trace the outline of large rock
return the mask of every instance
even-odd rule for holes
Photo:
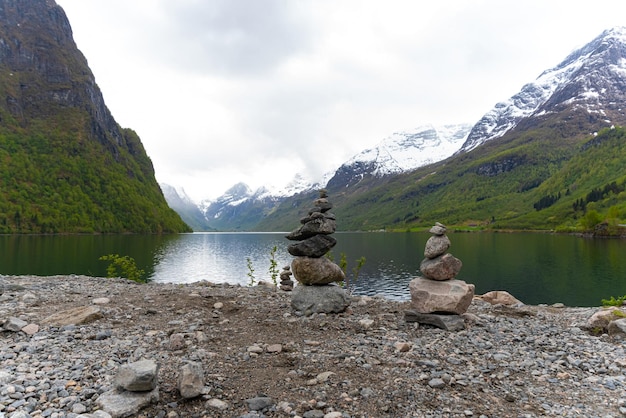
[[[287,249],[290,255],[296,256],[321,257],[336,245],[337,241],[332,237],[328,235],[322,235],[320,234],[296,243],[289,245]]]
[[[292,308],[303,313],[308,316],[314,313],[339,313],[344,311],[350,304],[350,297],[344,289],[336,285],[314,286],[299,285],[295,287],[292,296]]]
[[[79,325],[89,323],[97,320],[103,318],[103,315],[99,306],[84,306],[62,311],[52,315],[43,320],[41,324],[48,325],[58,326],[75,325]]]
[[[431,259],[425,258],[420,265],[420,270],[423,276],[432,280],[443,281],[453,279],[459,273],[462,266],[462,261],[450,254],[445,254],[442,256]]]
[[[473,284],[468,284],[464,281],[455,279],[444,281],[435,281],[420,277],[417,277],[409,282],[409,287],[411,295],[411,306],[419,313],[452,313],[460,315],[466,312],[473,298],[475,287]]]
[[[421,324],[431,325],[448,331],[460,331],[465,329],[465,321],[460,315],[450,314],[431,314],[421,313],[410,310],[405,312],[405,318],[406,322],[417,322]]]
[[[451,243],[449,239],[446,235],[432,235],[427,241],[425,246],[424,255],[427,259],[432,259],[438,256],[445,254],[450,247]]]
[[[321,285],[345,281],[345,274],[338,265],[334,263],[325,257],[316,258],[308,257],[297,257],[292,261],[291,268],[293,274],[297,281],[305,285]]]

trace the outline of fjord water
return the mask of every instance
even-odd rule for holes
[[[276,247],[275,259],[279,270],[293,259],[286,250],[290,242],[284,238],[284,233],[196,233],[173,235],[78,235],[44,236],[10,235],[0,237],[0,275],[41,275],[74,274],[105,276],[108,262],[98,260],[101,255],[118,254],[132,256],[152,281],[183,283],[203,280],[248,285],[251,273],[257,280],[272,281],[269,270],[272,247]],[[494,290],[507,290],[525,303],[533,304],[561,302],[569,306],[598,306],[602,298],[626,295],[626,241],[614,239],[588,239],[563,235],[520,233],[511,234],[493,233],[448,233],[453,245],[449,251],[464,263],[458,278],[476,285],[476,294]],[[425,244],[430,235],[426,233],[335,233],[338,243],[331,253],[337,263],[343,253],[347,256],[349,277],[358,258],[365,257],[366,261],[353,288],[353,294],[380,295],[397,300],[409,300],[408,282],[418,274]]]

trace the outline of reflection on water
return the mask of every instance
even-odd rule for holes
[[[139,268],[145,270],[150,279],[159,282],[189,283],[202,280],[247,285],[250,280],[248,274],[252,273],[257,281],[270,281],[270,256],[273,246],[277,248],[275,257],[279,270],[293,260],[286,250],[290,242],[284,238],[284,233],[196,233],[192,234],[168,235],[0,236],[0,274],[39,275],[74,274],[105,276],[107,263],[98,259],[105,254],[128,255],[136,260]],[[450,252],[464,263],[458,278],[474,284],[478,294],[493,290],[506,290],[527,304],[562,302],[570,306],[599,306],[601,298],[626,295],[626,240],[590,240],[571,236],[540,234],[449,233],[452,244]],[[354,294],[380,295],[397,300],[409,300],[408,282],[418,274],[425,244],[430,235],[426,233],[335,233],[338,243],[331,253],[336,263],[344,253],[348,264],[347,270]],[[360,256],[367,259],[354,283],[352,270]],[[246,266],[249,258],[253,271]]]

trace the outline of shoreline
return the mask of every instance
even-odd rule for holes
[[[465,317],[466,329],[454,333],[405,321],[404,314],[410,304],[376,297],[353,297],[349,311],[335,315],[300,316],[290,307],[290,294],[267,286],[248,287],[201,282],[180,285],[160,283],[139,284],[125,280],[78,276],[0,276],[0,320],[15,316],[39,327],[35,333],[0,331],[0,415],[26,417],[106,417],[97,400],[113,388],[113,381],[121,365],[149,358],[159,364],[158,383],[159,399],[132,415],[139,417],[327,417],[494,417],[577,416],[598,417],[626,415],[626,352],[621,341],[605,335],[594,336],[584,329],[588,319],[601,308],[492,305],[475,297]],[[200,395],[191,399],[182,398],[177,383],[182,365],[192,362],[203,365],[204,379]],[[98,307],[102,316],[86,324],[56,325],[45,322],[51,315],[78,307]],[[250,399],[269,398],[268,404],[257,410],[251,408]]]

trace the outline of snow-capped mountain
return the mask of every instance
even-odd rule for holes
[[[383,140],[373,148],[362,151],[343,164],[334,174],[327,184],[328,188],[347,187],[357,183],[367,176],[379,177],[411,171],[415,169],[444,159],[450,156],[459,149],[466,139],[472,127],[471,123],[439,126],[427,125],[421,126],[411,131],[395,133]]]
[[[467,152],[490,140],[501,137],[515,127],[521,120],[533,116],[540,116],[577,103],[589,112],[598,114],[610,120],[617,112],[622,120],[626,110],[621,106],[626,96],[626,86],[623,79],[626,74],[626,27],[618,27],[606,31],[585,46],[571,53],[565,60],[555,67],[544,72],[533,82],[522,87],[521,91],[505,101],[497,104],[476,123],[459,152]]]

